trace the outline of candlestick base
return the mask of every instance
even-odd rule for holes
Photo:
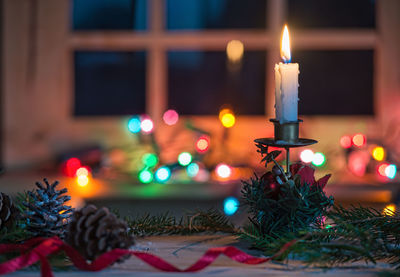
[[[286,151],[286,173],[290,172],[289,171],[290,161],[290,148],[301,147],[311,145],[317,143],[317,141],[312,139],[303,138],[299,138],[299,124],[303,120],[299,120],[291,122],[286,122],[282,123],[275,119],[269,119],[274,125],[274,138],[259,138],[254,140],[255,143],[260,144],[266,146],[271,146],[280,148],[284,148]]]

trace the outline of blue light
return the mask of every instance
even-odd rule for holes
[[[164,166],[158,169],[155,174],[156,180],[159,182],[165,182],[170,178],[171,174],[171,172],[169,168]]]
[[[188,176],[193,178],[194,177],[198,174],[199,170],[199,167],[197,163],[192,163],[188,165],[186,169]]]
[[[394,179],[396,175],[397,171],[396,165],[392,164],[388,165],[385,169],[385,172],[386,176],[390,179]]]
[[[224,201],[224,211],[226,215],[233,215],[238,210],[239,202],[235,197],[227,197]]]
[[[137,117],[132,117],[128,122],[128,130],[132,133],[136,133],[140,132],[141,128],[141,122],[140,118],[136,116]]]

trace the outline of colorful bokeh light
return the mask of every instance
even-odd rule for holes
[[[241,60],[243,56],[244,50],[244,46],[242,42],[238,40],[232,40],[230,41],[229,41],[226,48],[226,52],[228,59],[232,62],[237,62]]]
[[[81,168],[77,169],[76,174],[76,176],[88,176],[90,172],[88,168],[86,167],[79,167]]]
[[[129,119],[128,124],[128,130],[132,133],[136,133],[140,132],[141,128],[141,121],[139,117],[136,116]]]
[[[77,183],[80,187],[84,187],[88,185],[89,183],[89,176],[87,175],[79,175],[75,178],[77,178]]]
[[[388,205],[384,208],[382,213],[385,215],[389,216],[393,216],[396,211],[396,205],[394,204],[390,204]]]
[[[219,118],[222,124],[225,128],[230,128],[234,126],[236,120],[234,115],[232,111],[229,109],[222,109],[219,114]]]
[[[179,115],[175,110],[169,109],[171,110],[167,110],[163,115],[163,121],[168,125],[173,125],[177,123],[179,119]]]
[[[196,144],[196,148],[197,152],[202,153],[206,152],[209,148],[209,143],[210,145],[209,138],[205,136],[201,136],[197,141]]]
[[[383,161],[385,157],[385,151],[383,147],[379,146],[375,147],[374,147],[372,151],[372,157],[377,161]]]
[[[81,166],[81,161],[77,158],[73,157],[69,159],[68,159],[65,164],[64,171],[65,175],[69,177],[74,177],[76,176],[76,172]]]
[[[351,147],[352,145],[352,140],[350,136],[346,135],[345,135],[340,138],[340,144],[342,147],[346,149]]]
[[[165,166],[163,166],[156,170],[155,177],[158,182],[165,182],[169,180],[171,176],[171,172],[169,168]]]
[[[147,167],[151,168],[155,166],[158,162],[158,158],[156,154],[152,153],[147,153],[143,155],[142,160],[143,164]]]
[[[151,183],[153,180],[153,175],[151,171],[147,170],[141,170],[143,171],[139,172],[139,176],[138,177],[140,182],[143,183],[148,184],[146,183]]]
[[[196,163],[193,163],[189,164],[186,168],[186,169],[188,176],[193,178],[193,177],[197,176],[197,175],[199,172],[199,165]]]
[[[154,124],[152,120],[148,118],[147,118],[143,120],[142,120],[141,124],[140,127],[141,125],[141,130],[145,133],[150,133],[152,132],[154,128]]]
[[[229,216],[235,214],[238,209],[239,205],[239,201],[234,197],[227,197],[224,201],[224,213]]]
[[[386,177],[390,179],[394,179],[396,177],[397,169],[396,165],[392,164],[388,165],[385,169],[385,173]]]
[[[390,165],[387,163],[383,163],[379,165],[377,169],[379,175],[383,177],[386,177],[386,172],[385,174],[386,168]]]
[[[178,162],[181,166],[185,166],[189,165],[192,161],[192,155],[190,153],[186,152],[183,152],[179,154],[178,158]]]
[[[307,149],[303,150],[300,154],[300,158],[302,162],[307,163],[311,163],[313,161],[314,157],[314,152],[310,149]]]
[[[320,152],[316,152],[313,157],[312,164],[319,167],[320,166],[322,166],[325,162],[326,158],[325,160],[325,156],[324,154]]]
[[[216,167],[215,171],[217,175],[221,178],[225,179],[230,177],[232,173],[232,171],[231,167],[225,164],[220,164]]]
[[[361,147],[365,145],[366,143],[366,139],[365,135],[364,135],[360,133],[356,134],[355,134],[352,139],[352,143],[357,147]]]

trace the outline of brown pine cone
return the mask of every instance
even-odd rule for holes
[[[4,227],[8,229],[9,228],[11,227],[14,222],[16,218],[17,212],[17,210],[14,205],[11,198],[6,194],[4,193],[0,193],[0,230]]]
[[[129,235],[128,231],[128,227],[125,221],[119,219],[105,207],[99,209],[93,205],[88,205],[78,211],[74,211],[73,218],[68,227],[67,233],[66,242],[76,249],[88,260],[92,261],[102,254],[110,250],[117,248],[127,249],[134,244],[133,236]]]

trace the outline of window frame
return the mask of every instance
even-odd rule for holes
[[[230,29],[226,30],[196,31],[185,30],[181,31],[167,31],[166,26],[166,0],[147,0],[148,17],[147,30],[138,32],[132,31],[71,31],[69,39],[69,46],[71,51],[80,50],[97,50],[112,51],[143,50],[147,52],[146,69],[146,112],[153,118],[161,118],[163,113],[167,108],[168,91],[167,52],[171,50],[224,50],[228,42],[234,38],[243,42],[246,50],[266,50],[265,107],[265,115],[270,117],[274,116],[274,64],[280,61],[279,52],[279,42],[287,5],[287,0],[267,0],[267,15],[266,30]],[[366,49],[375,51],[377,47],[377,35],[375,29],[303,29],[291,31],[292,48],[298,50],[362,50]]]

